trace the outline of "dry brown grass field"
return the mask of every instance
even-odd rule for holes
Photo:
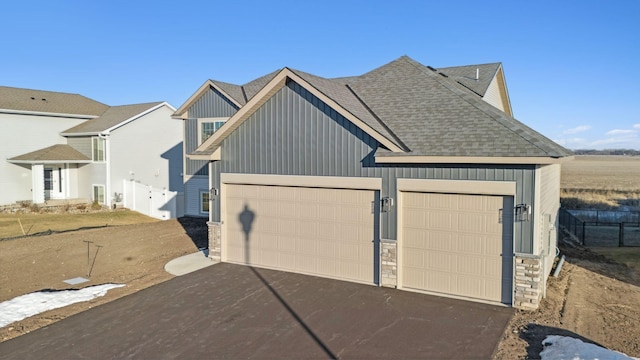
[[[17,237],[25,235],[31,235],[46,232],[58,232],[88,228],[123,225],[136,224],[160,221],[155,219],[134,211],[122,210],[116,211],[107,211],[91,213],[81,213],[77,214],[67,213],[0,213],[0,239]]]
[[[596,209],[616,210],[622,207],[627,210],[640,210],[640,156],[602,156],[590,155],[588,156],[576,156],[574,160],[562,164],[561,185],[561,200],[564,207],[568,208],[579,209],[583,208]]]

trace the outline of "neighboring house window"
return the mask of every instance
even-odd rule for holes
[[[105,144],[106,140],[98,137],[93,137],[92,140],[92,160],[96,162],[104,162],[105,160]]]
[[[53,170],[51,169],[44,169],[44,189],[45,191],[49,191],[53,190],[53,181],[52,174]]]
[[[202,118],[198,119],[198,144],[202,144],[206,140],[226,122],[228,118],[224,117],[219,118]]]
[[[93,185],[93,201],[97,201],[98,203],[103,204],[105,203],[105,186],[103,185]]]
[[[209,191],[204,190],[200,190],[200,212],[203,213],[209,213],[210,196]]]

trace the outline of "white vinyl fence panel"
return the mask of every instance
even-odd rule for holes
[[[155,189],[150,186],[127,180],[123,180],[123,203],[124,207],[144,214],[151,217],[163,220],[183,216],[184,208],[180,202],[183,197],[183,194],[173,191],[162,189]]]

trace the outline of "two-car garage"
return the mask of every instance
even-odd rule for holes
[[[223,235],[222,257],[223,261],[371,284],[375,284],[377,280],[376,261],[376,241],[379,224],[373,206],[379,197],[380,179],[368,179],[361,181],[342,178],[223,174],[222,182],[224,199],[222,203]]]
[[[370,284],[379,284],[380,260],[380,204],[381,178],[355,178],[222,174],[222,260],[230,262]],[[398,197],[397,286],[403,289],[492,302],[510,304],[512,300],[513,195],[516,185],[508,182],[449,181],[398,179]]]

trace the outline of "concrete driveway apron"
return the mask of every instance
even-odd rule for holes
[[[5,359],[117,359],[270,358],[382,358],[405,359],[415,358],[446,359],[490,358],[513,312],[508,308],[302,275],[229,264],[218,264],[168,281],[68,318],[33,332],[0,344],[0,358]]]

